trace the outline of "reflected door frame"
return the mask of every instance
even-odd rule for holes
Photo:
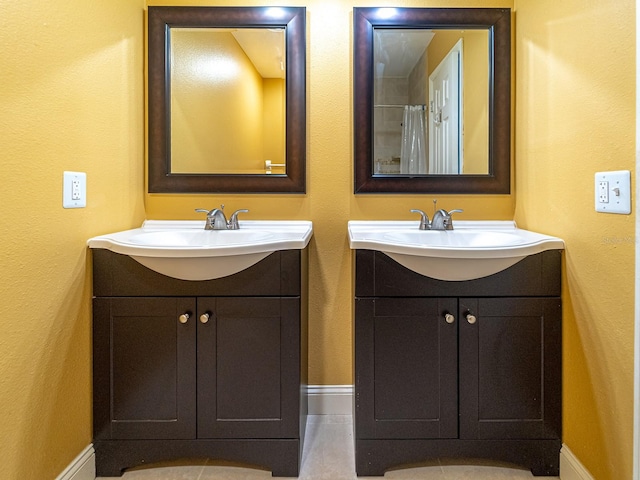
[[[462,125],[463,89],[462,52],[462,38],[452,48],[429,76],[429,157],[428,174],[461,174],[463,170],[463,130]]]

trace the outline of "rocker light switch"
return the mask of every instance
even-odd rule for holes
[[[630,171],[627,170],[623,171],[599,172],[595,173],[595,207],[596,211],[605,213],[628,214],[631,212],[631,196]]]

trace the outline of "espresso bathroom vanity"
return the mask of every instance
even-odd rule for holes
[[[128,256],[97,248],[93,252],[94,295],[93,306],[94,442],[97,476],[121,476],[124,469],[161,461],[189,458],[207,458],[237,462],[271,470],[274,476],[298,476],[306,420],[307,346],[306,249],[275,251],[254,265],[233,275],[211,280],[189,281],[169,277],[146,268]]]
[[[437,280],[405,268],[381,251],[357,249],[354,253],[355,263],[354,377],[355,381],[354,417],[356,468],[358,476],[383,475],[389,468],[445,458],[485,459],[508,462],[530,468],[534,475],[558,475],[561,440],[561,250],[550,250],[528,256],[506,269],[483,278],[461,281]]]

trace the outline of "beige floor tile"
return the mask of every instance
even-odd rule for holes
[[[444,470],[444,480],[474,480],[478,479],[495,480],[518,480],[529,479],[546,480],[559,479],[559,477],[534,477],[528,469],[499,462],[489,462],[482,460],[455,460],[443,459],[439,462]]]
[[[245,468],[233,466],[219,466],[207,465],[203,470],[200,477],[196,480],[265,480],[273,478],[270,471],[268,471],[252,468]]]
[[[118,478],[122,480],[198,480],[204,467],[202,466],[151,466],[153,467],[138,468],[128,471],[121,477],[97,477],[97,480],[114,480]]]
[[[312,416],[308,423],[305,438],[300,478],[304,480],[350,480],[355,478],[353,454],[353,438],[351,416],[325,416],[328,418],[318,418],[322,416]]]

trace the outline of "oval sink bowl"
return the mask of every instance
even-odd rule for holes
[[[407,245],[461,248],[488,248],[503,247],[511,245],[518,245],[522,240],[521,236],[513,233],[494,231],[478,231],[457,229],[452,231],[422,231],[418,230],[394,232],[385,234],[384,238],[392,242]]]
[[[175,278],[194,281],[220,278],[237,273],[251,266],[277,250],[296,249],[304,249],[308,244],[313,232],[311,221],[240,221],[240,228],[236,230],[204,230],[204,221],[149,221],[144,222],[141,228],[123,231],[91,238],[87,241],[89,248],[101,248],[129,256],[143,265],[159,273]]]
[[[454,230],[444,231],[419,230],[417,221],[350,221],[348,225],[350,244],[351,249],[364,249],[381,251],[402,265],[417,273],[436,279],[451,281],[463,281],[485,277],[499,272],[513,265],[528,256],[547,250],[564,249],[564,242],[558,238],[517,228],[513,221],[454,221]]]
[[[133,234],[128,238],[130,243],[136,245],[154,247],[183,248],[181,247],[197,247],[201,248],[214,247],[248,245],[264,241],[273,237],[273,233],[253,230],[242,230],[214,231],[201,229],[195,230],[185,230],[181,229],[176,231],[168,230],[141,232]]]

